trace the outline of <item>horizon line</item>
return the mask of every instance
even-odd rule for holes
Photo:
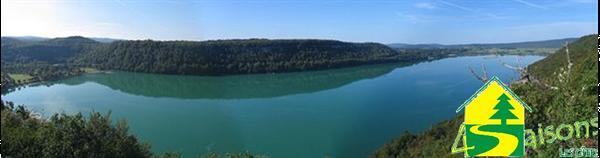
[[[445,46],[454,45],[461,45],[484,44],[506,44],[515,43],[536,42],[557,40],[572,39],[577,39],[586,36],[592,35],[596,35],[599,33],[591,33],[576,37],[567,37],[547,39],[535,40],[518,41],[504,42],[496,42],[478,43],[474,42],[455,44],[429,43],[414,43],[392,42],[388,43],[371,41],[346,41],[337,39],[323,38],[263,38],[259,37],[243,38],[234,38],[212,39],[201,40],[179,39],[156,39],[148,38],[130,39],[114,37],[100,37],[77,35],[60,36],[52,37],[41,36],[29,35],[4,35],[0,36],[2,38],[6,37],[15,38],[41,38],[45,40],[50,39],[62,38],[75,37],[82,37],[92,39],[105,39],[117,41],[142,41],[146,40],[157,41],[180,41],[201,42],[208,41],[231,40],[251,40],[255,39],[266,40],[328,40],[345,42],[352,43],[377,43],[387,45],[399,44],[416,45],[441,45]]]

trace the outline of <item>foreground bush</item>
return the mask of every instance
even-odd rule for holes
[[[120,121],[113,125],[110,119],[110,114],[104,116],[96,112],[90,114],[87,118],[79,114],[74,115],[56,114],[47,120],[33,117],[32,113],[28,111],[22,106],[13,109],[13,103],[2,104],[1,119],[1,135],[2,141],[1,148],[3,156],[20,157],[116,157],[151,157],[150,145],[138,142],[136,137],[128,133],[128,126],[124,121]]]

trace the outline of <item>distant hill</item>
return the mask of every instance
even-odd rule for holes
[[[24,40],[12,37],[2,37],[1,54],[1,58],[2,62],[24,62],[39,61],[53,64],[58,63],[64,63],[69,59],[87,50],[92,49],[99,45],[100,43],[91,39],[79,36],[72,36],[73,37],[47,39],[40,41]]]
[[[110,43],[112,42],[122,40],[120,39],[109,38],[95,37],[94,37],[89,38],[98,42],[105,43]]]
[[[53,39],[51,38],[35,36],[5,36],[1,38],[10,38],[19,40],[23,42],[41,42],[43,41]],[[111,38],[95,37],[86,37],[84,38],[88,38],[98,42],[105,43],[110,43],[115,41],[122,40],[120,39]]]
[[[35,44],[39,44],[56,45],[61,45],[70,46],[77,45],[94,44],[98,44],[99,42],[92,39],[80,36],[71,36],[69,37],[61,38],[57,38],[49,39]]]
[[[102,69],[156,73],[179,74],[215,75],[284,72],[326,69],[353,66],[404,61],[424,60],[427,58],[398,52],[384,45],[375,43],[353,43],[330,40],[283,40],[249,39],[247,40],[221,40],[196,42],[192,41],[153,41],[149,40],[137,41],[118,41],[108,44],[104,44],[77,58],[74,63],[80,65]]]
[[[1,40],[1,45],[4,46],[10,46],[19,45],[27,43],[28,42],[25,42],[19,39],[10,37],[2,37]]]
[[[406,48],[410,49],[419,48],[423,49],[444,48],[560,48],[567,42],[573,42],[579,38],[567,38],[563,39],[548,40],[540,41],[519,42],[511,43],[505,43],[483,44],[463,44],[453,45],[431,44],[409,44],[397,43],[389,44],[387,45],[393,48]]]
[[[257,39],[234,40],[189,41],[120,40],[107,38],[88,38],[80,36],[48,39],[32,36],[24,37],[2,37],[2,46],[1,59],[3,63],[15,62],[19,63],[28,62],[42,62],[50,64],[66,64],[112,70],[118,70],[140,72],[178,74],[215,75],[284,72],[326,69],[361,65],[397,62],[410,62],[430,60],[454,54],[467,53],[459,49],[478,48],[491,48],[558,47],[564,42],[575,39],[567,39],[517,43],[495,44],[443,45],[434,44],[414,45],[396,44],[397,47],[446,48],[461,48],[449,50],[433,50],[429,53],[409,51],[399,51],[378,43],[355,43],[330,40],[301,39],[295,40],[279,40]],[[482,54],[480,51],[472,54]],[[484,54],[489,52],[483,50]]]
[[[396,62],[410,62],[428,60],[427,55],[399,52],[385,45],[376,43],[354,43],[331,40],[315,40],[311,39],[291,40],[278,40],[258,39],[236,40],[188,41],[119,40],[105,39],[103,43],[95,39],[78,36],[40,40],[23,40],[23,38],[7,37],[2,37],[2,46],[1,59],[3,64],[21,64],[35,62],[51,64],[91,67],[108,70],[118,70],[140,72],[176,74],[215,75],[285,72],[327,69],[363,65]]]
[[[38,42],[50,39],[50,38],[35,36],[5,36],[8,38],[12,38],[17,39],[24,42]]]
[[[442,48],[446,48],[447,46],[448,45],[436,44],[412,44],[398,43],[394,43],[392,44],[388,44],[389,47],[396,48],[400,48],[417,49],[427,49]]]

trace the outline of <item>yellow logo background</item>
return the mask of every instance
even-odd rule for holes
[[[525,118],[524,114],[525,110],[525,106],[520,103],[512,94],[503,88],[502,84],[497,81],[493,81],[488,84],[489,85],[478,94],[470,103],[466,104],[465,113],[465,124],[500,124],[500,120],[494,119],[488,119],[498,111],[494,109],[494,105],[498,104],[498,96],[505,94],[510,98],[509,102],[513,107],[515,109],[509,110],[519,119],[511,119],[507,120],[507,124],[521,124],[521,125],[525,123]]]
[[[465,156],[524,156],[524,136],[525,110],[532,111],[524,102],[496,77],[493,77],[462,105],[457,109],[457,113],[465,107],[465,121],[461,129],[463,133],[463,141],[465,149]],[[502,120],[507,121],[502,125]]]

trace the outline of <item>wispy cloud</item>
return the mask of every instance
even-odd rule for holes
[[[540,5],[536,4],[523,0],[513,0],[516,2],[529,6],[534,8],[543,9],[547,9],[547,7]]]
[[[461,5],[443,0],[441,0],[437,1],[443,4],[460,10],[473,13],[479,16],[486,17],[494,19],[504,19],[507,17],[503,17],[495,14],[494,13],[482,12],[476,9],[471,8]]]
[[[598,1],[596,0],[571,0],[571,1],[579,3],[598,3]]]
[[[464,6],[449,2],[448,1],[440,0],[439,2],[448,6],[449,6],[465,11],[471,12],[475,12],[475,10],[471,8],[469,8]]]
[[[423,2],[422,3],[418,3],[414,5],[416,8],[425,9],[435,9],[437,8],[433,3]]]
[[[407,14],[399,12],[394,13],[399,17],[402,19],[400,20],[408,21],[410,23],[414,24],[428,22],[432,22],[432,19],[428,18],[427,17],[413,14]]]

